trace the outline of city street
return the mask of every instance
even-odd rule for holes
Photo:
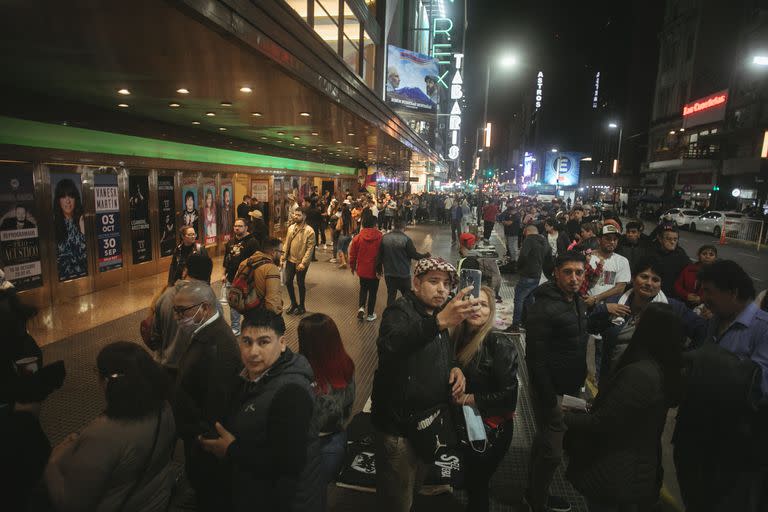
[[[686,230],[680,230],[680,244],[694,261],[700,245],[711,244],[717,247],[719,258],[733,260],[739,263],[753,279],[756,291],[758,292],[768,287],[768,248],[762,246],[758,252],[754,245],[727,239],[725,245],[719,245],[719,239],[704,233],[693,233]],[[645,233],[651,233],[655,226],[652,222],[644,221],[645,227]],[[630,219],[623,219],[624,224]]]

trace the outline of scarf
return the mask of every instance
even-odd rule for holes
[[[659,290],[658,294],[651,300],[652,304],[653,302],[668,304],[668,300],[666,296],[662,290]],[[628,301],[634,290],[630,289],[622,295],[619,299],[617,303],[623,305],[627,304]],[[616,325],[622,325],[627,321],[622,317],[616,316],[610,321]]]

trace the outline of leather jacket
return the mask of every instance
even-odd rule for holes
[[[484,419],[491,416],[506,416],[515,411],[518,397],[518,352],[514,342],[500,333],[490,332],[486,337],[479,350],[468,364],[464,365],[462,369],[466,379],[466,392],[475,395],[475,401]]]

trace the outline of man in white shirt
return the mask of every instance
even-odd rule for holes
[[[621,295],[631,279],[631,272],[629,261],[625,257],[615,253],[620,233],[618,229],[612,224],[606,224],[598,237],[599,246],[597,251],[592,253],[589,258],[588,263],[595,270],[602,261],[603,267],[598,281],[588,290],[588,297],[584,300],[590,307],[615,295]]]

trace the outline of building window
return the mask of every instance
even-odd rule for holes
[[[343,59],[352,69],[356,74],[360,74],[359,68],[360,48],[360,25],[359,21],[347,2],[344,3],[344,22],[343,29],[344,33],[343,48]]]
[[[362,77],[369,88],[374,89],[375,87],[375,74],[376,52],[376,45],[370,36],[367,31],[363,30],[363,62]]]
[[[314,0],[314,14],[313,27],[316,33],[338,53],[338,47],[339,29],[338,25],[339,21],[339,5],[337,1],[321,0]]]
[[[429,17],[426,9],[420,1],[416,3],[416,20],[414,44],[414,51],[423,54],[429,54],[429,46],[430,24]]]
[[[288,5],[308,23],[308,0],[287,0]]]

